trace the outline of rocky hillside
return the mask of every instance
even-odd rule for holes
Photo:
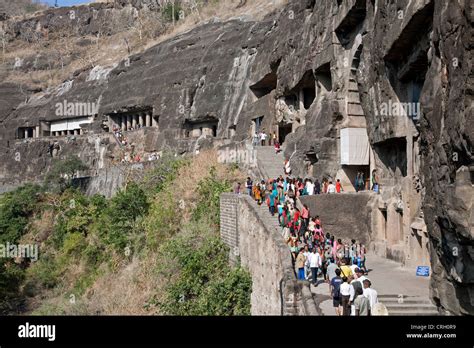
[[[71,25],[68,9],[53,10],[30,18],[2,21],[8,44],[1,73],[0,133],[1,139],[0,181],[3,192],[26,181],[40,180],[50,169],[54,158],[47,153],[51,142],[58,142],[60,158],[75,153],[90,167],[89,176],[96,176],[134,154],[144,156],[167,149],[180,154],[195,154],[206,148],[243,145],[258,128],[277,133],[284,144],[284,152],[296,175],[323,178],[342,178],[346,187],[350,186],[356,171],[363,170],[367,179],[376,168],[383,191],[373,201],[374,233],[371,237],[373,251],[413,267],[426,260],[421,255],[428,255],[432,266],[432,299],[441,308],[456,314],[474,314],[473,207],[472,100],[472,37],[473,7],[463,2],[436,0],[382,2],[370,0],[295,0],[282,7],[265,8],[261,2],[233,1],[225,16],[204,18],[201,11],[179,30],[165,9],[136,5],[149,2],[118,1],[77,8]],[[367,162],[343,164],[341,150],[343,129],[362,128],[367,138]],[[86,121],[56,111],[64,102],[98,104],[98,111],[89,114]],[[127,135],[127,145],[116,141],[112,129],[120,129]],[[385,109],[394,105],[419,107],[419,114],[408,114],[405,109]],[[73,130],[64,125],[70,121],[87,123]],[[29,50],[29,46],[55,48],[52,52]],[[153,24],[140,24],[146,13]],[[242,15],[260,9],[262,16]],[[210,7],[215,1],[201,3]]]
[[[229,250],[219,238],[219,194],[231,189],[231,180],[242,177],[238,170],[218,164],[216,153],[203,153],[192,161],[165,155],[137,177],[130,177],[125,188],[109,200],[100,195],[88,197],[65,183],[58,186],[58,176],[52,176],[41,186],[28,185],[0,197],[0,244],[37,245],[36,252],[27,252],[29,257],[19,263],[2,257],[0,264],[0,314],[85,315],[250,315],[251,280],[247,271],[239,267],[229,266]],[[71,159],[57,162],[58,174],[71,165]]]
[[[34,2],[31,0],[18,0],[14,1],[6,0],[0,0],[0,20],[5,20],[12,17],[20,16],[24,15],[31,14],[37,11],[44,10],[48,7],[40,2]]]
[[[141,52],[147,48],[177,33],[187,30],[212,17],[227,18],[245,13],[249,16],[259,17],[286,2],[286,0],[269,3],[262,0],[249,2],[237,0],[217,1],[198,0],[191,2],[186,1],[166,2],[152,0],[142,1],[125,0],[103,1],[74,7],[48,8],[26,1],[5,4],[4,7],[9,14],[0,19],[0,35],[3,47],[0,71],[0,80],[5,79],[24,84],[26,89],[45,90],[77,75],[82,71],[91,69],[97,66],[112,66],[131,54]],[[32,13],[33,9],[40,12]]]

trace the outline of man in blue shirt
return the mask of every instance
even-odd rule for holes
[[[333,300],[333,305],[335,309],[336,315],[341,316],[342,314],[340,286],[341,285],[343,281],[341,277],[340,276],[341,272],[340,268],[335,270],[336,276],[331,280],[330,285],[331,293]]]

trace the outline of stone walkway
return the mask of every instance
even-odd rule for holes
[[[434,307],[429,300],[429,277],[420,277],[415,275],[416,270],[403,268],[399,263],[375,255],[367,254],[367,265],[369,272],[368,277],[372,283],[372,288],[378,292],[379,302],[385,303],[387,307],[393,307],[388,309],[390,314],[402,315],[409,310],[410,314],[435,314]],[[320,279],[317,287],[311,286],[311,289],[316,301],[324,315],[335,315],[335,313],[329,293],[329,286]],[[399,304],[398,298],[403,297],[403,303]]]
[[[368,277],[372,283],[372,288],[378,292],[379,301],[386,305],[389,315],[436,315],[438,314],[436,309],[429,299],[429,277],[417,277],[414,269],[410,269],[402,268],[399,263],[375,255],[367,254],[367,267],[369,271]],[[268,177],[275,178],[281,174],[283,163],[283,158],[279,155],[275,154],[273,147],[267,146],[262,147],[256,146],[258,163],[261,174],[268,179]],[[311,285],[311,289],[316,305],[320,308],[323,315],[335,316],[335,311],[333,307],[328,285],[320,279],[317,288]],[[280,231],[277,217],[272,217],[269,213],[265,203],[258,207],[259,213],[269,228]],[[400,304],[400,298],[404,299]]]
[[[278,177],[283,174],[284,161],[284,157],[282,153],[276,154],[273,146],[256,146],[255,148],[257,157],[258,167],[265,180],[272,178],[274,179]]]

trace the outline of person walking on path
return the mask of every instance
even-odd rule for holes
[[[375,168],[372,172],[372,178],[371,176],[372,185],[372,189],[373,191],[378,193],[379,191],[379,186],[377,174],[377,170]]]
[[[324,193],[328,193],[328,187],[329,185],[328,180],[329,179],[325,178],[323,180],[322,188],[322,192]]]
[[[359,180],[357,184],[358,186],[358,190],[361,191],[365,190],[365,186],[364,173],[362,172],[360,172]]]
[[[351,277],[353,274],[351,269],[350,266],[347,265],[347,261],[345,258],[341,258],[341,263],[340,267],[343,277]],[[340,241],[340,240],[341,239],[337,240]]]
[[[247,191],[248,195],[252,197],[252,193],[253,183],[250,177],[247,177],[246,186]]]
[[[316,178],[314,185],[314,193],[315,195],[319,195],[321,192],[321,185],[318,178],[317,180]]]
[[[337,179],[335,188],[337,193],[340,193],[344,191],[342,185],[340,181],[340,179]]]
[[[332,257],[329,259],[329,263],[327,269],[328,279],[330,283],[335,276],[336,278],[337,272],[335,271],[339,271],[339,276],[341,271],[340,270],[336,263],[335,263],[333,258]]]
[[[275,215],[277,202],[278,193],[276,189],[273,189],[269,195],[267,199],[267,203],[271,214],[273,216]]]
[[[363,295],[367,298],[368,298],[371,310],[378,302],[378,296],[377,291],[371,288],[371,282],[369,279],[365,279],[363,282]]]
[[[267,135],[265,131],[264,130],[261,134],[261,146],[265,146],[266,144]]]
[[[326,191],[328,194],[332,194],[336,193],[336,186],[332,183],[334,182],[330,181]]]
[[[343,282],[343,280],[340,276],[341,272],[340,269],[336,269],[335,272],[335,277],[332,278],[330,282],[330,290],[333,301],[333,306],[335,309],[336,315],[341,316],[342,314],[342,310],[341,304],[342,298],[340,290],[340,287]]]
[[[308,206],[305,204],[304,203],[301,213],[302,222],[302,226],[301,233],[303,234],[305,233],[309,225],[309,220],[310,212]]]
[[[312,279],[312,284],[317,287],[317,279],[318,269],[321,267],[322,263],[321,257],[316,248],[313,248],[313,249],[309,256],[309,263],[311,271]]]
[[[310,271],[311,271],[309,266],[308,259],[310,254],[308,245],[305,245],[304,247],[304,251],[303,253],[305,257],[305,269],[304,267],[305,275],[305,280],[309,280],[310,276]]]
[[[353,290],[352,286],[349,283],[349,278],[344,276],[343,279],[342,277],[343,282],[340,286],[341,301],[342,313],[343,316],[349,316],[350,314],[350,304],[351,294]]]
[[[298,238],[293,231],[291,234],[287,241],[288,246],[289,245],[292,256],[293,263],[295,261],[297,256],[298,250]]]
[[[274,145],[275,153],[278,154],[279,154],[281,150],[279,142],[276,140],[275,139]]]
[[[366,267],[366,250],[365,245],[361,244],[360,246],[359,257],[360,261],[359,266],[359,268],[363,270],[365,274],[368,274],[368,271]]]
[[[359,192],[360,188],[359,183],[360,179],[360,175],[361,173],[359,172],[358,171],[355,179],[354,184],[356,191],[357,192]]]
[[[291,169],[289,160],[285,160],[284,165],[284,170],[286,176],[287,174],[287,176],[291,174]]]
[[[252,146],[253,144],[253,146],[257,146],[259,142],[259,135],[256,131],[253,136]]]
[[[298,254],[297,258],[296,259],[296,266],[298,273],[298,279],[301,280],[305,280],[305,266],[306,258],[304,254],[304,250],[302,249],[301,249]]]
[[[355,316],[370,316],[371,314],[371,309],[369,299],[363,295],[363,291],[360,287],[355,290],[354,309],[355,307]]]

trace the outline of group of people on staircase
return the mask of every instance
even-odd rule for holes
[[[342,186],[339,181],[334,186],[330,181],[325,185],[318,185],[318,180],[314,184],[311,179],[291,178],[281,176],[275,179],[254,181],[249,176],[245,183],[246,193],[254,199],[259,205],[266,204],[272,217],[277,215],[282,235],[290,250],[298,279],[309,281],[316,287],[321,280],[329,285],[334,307],[337,315],[370,315],[371,309],[377,302],[377,292],[371,288],[371,282],[366,276],[368,272],[366,265],[366,249],[364,244],[355,240],[347,241],[325,232],[320,217],[312,215],[307,205],[301,204],[297,197],[305,195],[342,192]],[[235,193],[241,193],[239,183]]]
[[[268,188],[271,186],[276,186],[276,193],[278,196],[278,201],[283,202],[288,199],[294,199],[300,196],[310,195],[341,193],[344,191],[343,187],[339,179],[337,179],[335,184],[331,181],[325,178],[321,183],[317,178],[313,183],[313,180],[308,178],[304,179],[300,178],[292,178],[280,176],[276,179],[266,182],[263,180],[255,182],[249,177],[247,179],[245,185],[246,191],[249,195],[253,195],[260,204],[264,201],[260,198],[264,197],[269,198],[273,189]],[[239,193],[242,186],[239,182],[238,182],[235,193]],[[271,191],[270,195],[266,195],[266,191]]]
[[[255,132],[252,138],[252,145],[255,146],[274,146],[275,151],[277,154],[281,152],[281,148],[280,143],[276,135],[276,133],[268,134],[263,130],[259,132]]]

